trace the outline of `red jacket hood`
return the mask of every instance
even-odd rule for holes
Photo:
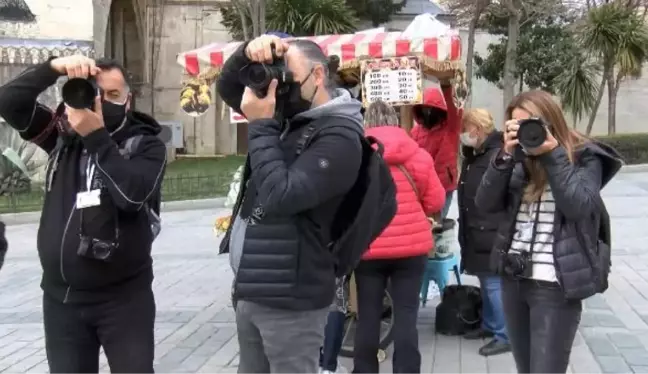
[[[409,159],[414,156],[419,149],[419,145],[410,137],[404,129],[392,126],[384,126],[380,127],[377,127],[365,129],[365,134],[368,136],[373,136],[383,144],[384,148],[384,152],[383,157],[388,164],[393,165],[402,164]]]

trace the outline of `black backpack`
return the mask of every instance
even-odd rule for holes
[[[357,131],[361,141],[363,153],[361,166],[357,180],[350,190],[345,196],[335,216],[331,233],[333,240],[328,246],[335,260],[335,271],[337,278],[350,274],[358,264],[363,254],[368,250],[370,245],[382,232],[389,224],[395,215],[397,210],[396,193],[396,188],[389,169],[383,158],[384,147],[378,140],[372,137],[365,137],[363,131],[358,126]],[[296,151],[298,155],[306,148],[317,134],[318,126],[312,122],[303,132]],[[325,126],[325,128],[338,127],[350,128],[341,125]]]
[[[146,213],[150,223],[153,241],[158,236],[161,230],[161,220],[160,216],[161,198],[161,189],[158,188],[144,205],[143,208]],[[119,149],[120,153],[124,158],[129,159],[131,154],[133,154],[138,147],[143,135],[136,135],[127,139],[121,144]]]
[[[435,326],[436,332],[445,335],[461,335],[474,330],[480,327],[482,319],[482,301],[480,289],[478,287],[467,285],[448,285],[442,292],[442,302],[436,307]]]
[[[609,286],[608,279],[611,269],[611,227],[610,216],[602,198],[598,196],[596,203],[598,209],[599,221],[597,240],[595,245],[594,252],[586,251],[594,267],[597,271],[596,278],[596,292],[601,293],[607,290]],[[586,245],[586,241],[581,230],[576,230],[577,237],[583,249],[587,249]]]

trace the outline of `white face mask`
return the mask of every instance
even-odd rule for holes
[[[473,137],[469,132],[465,132],[461,134],[460,135],[460,140],[463,145],[471,147],[476,147],[478,141],[477,137]]]

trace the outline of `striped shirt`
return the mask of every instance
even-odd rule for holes
[[[555,203],[553,196],[548,186],[539,200],[531,203],[522,203],[517,214],[515,228],[516,232],[511,243],[510,253],[519,253],[523,251],[531,252],[531,243],[533,240],[532,267],[532,273],[531,278],[544,281],[553,282],[557,282],[554,260],[553,250],[554,236],[553,231],[554,227]],[[537,215],[535,240],[533,237],[534,224]]]

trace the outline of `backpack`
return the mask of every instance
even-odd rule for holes
[[[468,285],[447,285],[442,292],[442,302],[436,307],[435,328],[435,332],[445,335],[461,335],[481,327],[482,317],[482,309],[483,303],[480,288]]]
[[[609,288],[608,278],[611,271],[611,226],[610,217],[604,202],[599,195],[595,202],[598,208],[599,220],[597,240],[594,251],[586,251],[590,257],[590,261],[597,272],[596,277],[596,290],[599,294],[605,291]],[[577,230],[578,239],[582,247],[587,250],[586,242],[582,232]],[[594,255],[592,259],[591,255]]]
[[[161,198],[161,190],[159,189],[154,193],[152,194],[148,201],[143,204],[143,208],[148,218],[151,229],[153,242],[157,237],[161,230],[161,220],[160,216]],[[128,160],[138,147],[143,135],[136,135],[125,140],[120,146],[120,154]]]
[[[396,188],[389,169],[383,158],[384,146],[376,139],[372,137],[365,137],[363,131],[358,127],[358,135],[361,139],[362,151],[362,160],[358,176],[354,184],[344,197],[335,215],[331,231],[332,242],[328,245],[334,259],[336,277],[343,277],[350,274],[356,267],[372,242],[376,239],[389,224],[395,215],[397,210],[396,193]],[[303,132],[298,142],[297,155],[301,154],[308,146],[317,133],[318,127],[312,122]],[[326,129],[337,127],[349,127],[340,125],[326,126]]]

